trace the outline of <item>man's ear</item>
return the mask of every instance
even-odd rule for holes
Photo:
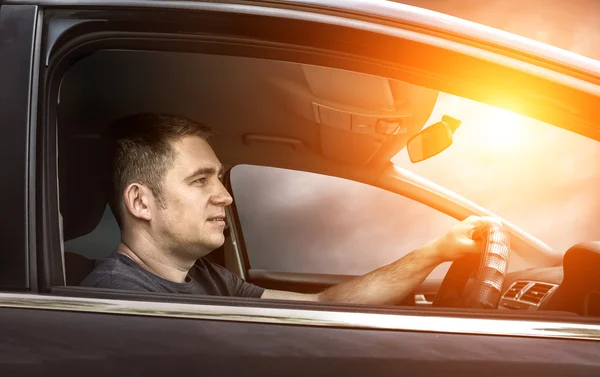
[[[133,217],[144,220],[150,221],[152,217],[150,202],[155,199],[154,198],[150,190],[146,187],[138,183],[131,183],[125,188],[123,196],[124,205],[126,209]]]

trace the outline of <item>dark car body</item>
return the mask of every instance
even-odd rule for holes
[[[194,374],[213,375],[443,376],[596,376],[600,374],[600,324],[596,319],[564,313],[548,316],[520,312],[380,307],[368,307],[212,297],[176,297],[169,295],[93,290],[65,285],[65,257],[60,249],[64,230],[58,219],[58,192],[55,133],[52,124],[56,116],[50,101],[59,89],[53,80],[69,62],[69,50],[92,48],[99,34],[120,44],[114,25],[138,33],[131,41],[146,49],[144,37],[181,24],[181,28],[205,27],[196,34],[208,38],[224,35],[247,56],[260,55],[260,42],[282,48],[269,51],[269,58],[309,63],[308,52],[331,50],[330,65],[393,74],[398,68],[378,66],[376,59],[391,59],[395,51],[376,45],[384,40],[407,40],[403,47],[416,53],[397,57],[414,81],[422,80],[423,71],[438,73],[427,79],[432,86],[499,105],[492,94],[486,97],[465,82],[476,82],[494,95],[510,92],[512,97],[532,105],[523,113],[596,139],[600,138],[600,66],[593,61],[435,13],[384,2],[356,1],[115,1],[5,0],[0,8],[0,155],[2,226],[0,230],[0,374],[4,376],[33,375],[80,376],[134,376]],[[284,288],[293,286],[295,275],[280,276],[251,270],[249,276],[260,282]],[[481,212],[467,203],[448,200],[448,212],[458,218]],[[551,252],[521,233],[516,242],[528,243],[551,256]],[[523,90],[516,94],[507,77],[520,80]],[[216,42],[202,51],[226,54]],[[361,54],[366,58],[360,66],[345,57]],[[544,89],[552,98],[531,94],[531,88]],[[285,43],[300,45],[304,48],[286,53]],[[438,53],[437,59],[427,59],[428,53]],[[477,65],[483,70],[463,69]]]

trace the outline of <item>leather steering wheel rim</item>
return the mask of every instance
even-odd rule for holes
[[[432,305],[436,307],[479,308],[493,309],[497,308],[502,294],[508,266],[510,251],[510,234],[500,225],[495,224],[487,226],[480,231],[481,237],[473,237],[477,240],[481,239],[484,251],[480,254],[470,255],[453,262],[441,285]]]

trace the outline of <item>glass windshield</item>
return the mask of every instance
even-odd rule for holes
[[[447,149],[430,159],[412,164],[405,148],[391,160],[399,166],[414,172],[471,200],[520,227],[558,251],[564,252],[575,243],[600,238],[600,143],[596,141],[557,127],[503,110],[441,92],[426,126],[439,122],[444,114],[460,119],[462,123],[454,135],[454,143]]]

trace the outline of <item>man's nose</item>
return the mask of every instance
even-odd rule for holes
[[[220,181],[217,188],[217,192],[213,195],[213,203],[219,205],[224,206],[228,206],[232,204],[233,200],[232,196],[229,193],[225,187]]]

